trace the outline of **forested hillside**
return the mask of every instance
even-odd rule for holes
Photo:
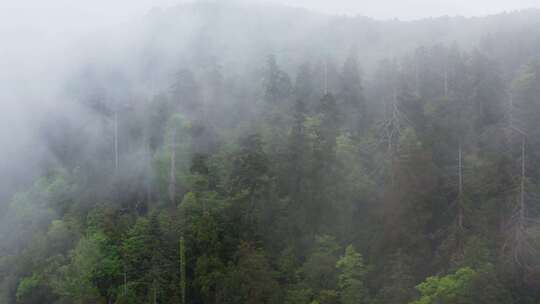
[[[411,22],[374,20],[363,17],[328,16],[298,9],[273,6],[204,2],[155,11],[133,22],[82,37],[71,50],[70,68],[63,68],[59,86],[31,116],[39,143],[13,152],[35,156],[27,169],[19,170],[23,164],[13,162],[3,167],[0,201],[0,303],[73,304],[100,303],[363,304],[479,304],[540,303],[540,11],[533,10],[478,18],[436,18]],[[23,91],[37,88],[37,84],[28,84]]]

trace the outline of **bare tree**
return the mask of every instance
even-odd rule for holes
[[[528,231],[528,226],[532,220],[527,215],[526,190],[526,141],[527,137],[526,133],[515,127],[511,129],[520,136],[520,165],[519,184],[517,192],[517,203],[514,208],[506,226],[506,240],[503,247],[503,251],[508,255],[512,264],[526,269],[529,268],[527,258],[534,254],[534,250],[532,245],[530,242],[530,237]]]
[[[173,206],[176,204],[176,163],[176,135],[177,131],[175,126],[173,126],[171,137],[171,148],[170,146],[171,151],[170,160],[169,183],[168,191],[169,193],[169,197],[170,201]]]
[[[516,110],[512,94],[510,91],[509,98],[509,106],[507,115],[509,118],[509,129],[513,138],[519,138],[520,153],[519,164],[519,173],[518,184],[514,191],[516,192],[515,205],[505,226],[505,241],[502,248],[503,252],[507,257],[510,263],[525,270],[530,269],[529,258],[536,254],[529,234],[529,226],[534,220],[528,217],[527,198],[527,177],[526,173],[527,157],[527,141],[528,137],[527,133],[519,127],[519,122],[513,122],[516,118],[514,111]]]
[[[384,119],[381,125],[381,141],[386,147],[387,157],[390,163],[390,174],[391,186],[394,187],[395,179],[395,174],[394,170],[395,168],[397,155],[399,152],[399,139],[404,128],[407,118],[401,110],[400,108],[398,94],[398,80],[396,79],[394,74],[399,73],[399,66],[393,66],[394,71],[392,75],[387,75],[390,84],[392,88],[391,95],[384,97],[385,110],[384,113]]]

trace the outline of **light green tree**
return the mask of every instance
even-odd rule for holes
[[[341,257],[336,264],[339,271],[338,280],[339,296],[342,304],[353,304],[366,303],[367,291],[364,285],[364,281],[366,273],[362,255],[356,251],[352,245],[350,245],[346,248],[344,256]]]
[[[466,267],[458,270],[453,274],[450,274],[443,277],[436,276],[427,278],[423,283],[419,284],[416,288],[422,296],[417,300],[410,304],[470,304],[474,303],[472,296],[471,297],[472,292],[473,282],[477,276],[477,272],[470,268]]]

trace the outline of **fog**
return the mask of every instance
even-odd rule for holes
[[[83,4],[74,1],[60,0],[54,0],[46,2],[31,0],[22,0],[20,1],[5,1],[2,5],[0,28],[25,28],[38,26],[43,31],[60,31],[67,33],[83,29],[89,29],[117,24],[143,14],[154,7],[167,8],[189,0],[141,0],[134,3],[129,1],[107,1],[99,0]],[[480,16],[529,8],[539,7],[538,2],[533,0],[518,0],[514,1],[498,0],[490,1],[482,0],[470,1],[460,0],[456,1],[448,0],[439,1],[417,0],[395,1],[397,0],[367,1],[339,0],[330,2],[322,0],[252,0],[251,3],[277,3],[297,7],[301,7],[329,14],[361,15],[379,19],[415,19],[444,16]]]
[[[309,303],[351,303],[338,283],[313,283],[309,268],[330,260],[333,264],[321,273],[341,270],[337,259],[349,244],[365,255],[369,275],[360,274],[373,303],[388,303],[397,282],[381,283],[399,264],[414,260],[402,275],[408,288],[395,303],[408,303],[418,294],[413,287],[427,277],[469,267],[508,289],[513,297],[540,298],[533,290],[540,263],[530,247],[536,246],[540,176],[537,131],[537,62],[540,49],[540,3],[532,0],[427,1],[280,0],[220,1],[141,0],[133,1],[7,0],[0,5],[0,303],[38,303],[41,295],[53,303],[136,303],[126,297],[128,286],[142,299],[162,303],[189,294],[188,303],[239,302],[227,288],[240,290],[233,264],[243,271],[242,254],[261,254],[270,261],[254,277],[269,275],[265,286],[279,286],[280,292],[263,291],[261,297],[246,303],[294,303],[291,294],[310,293]],[[185,283],[185,269],[161,279],[142,277],[142,273],[161,272],[128,268],[126,239],[153,217],[158,218],[172,261],[179,257],[177,239],[188,239],[188,291],[156,286],[164,282]],[[71,275],[85,272],[76,257],[93,260],[79,251],[95,233],[103,233],[124,267],[108,277],[77,277],[90,287],[74,291]],[[214,215],[220,240],[218,264],[209,266],[198,260],[207,244],[191,246],[204,231],[189,232],[206,214]],[[196,277],[214,266],[220,274],[207,280],[224,280],[202,287]],[[318,261],[327,241],[334,239],[341,249]],[[524,276],[514,286],[503,280],[511,273]],[[340,302],[324,302],[325,292],[334,290]],[[128,274],[137,277],[135,287],[128,284]],[[466,260],[466,249],[481,253]],[[416,259],[429,255],[429,266]],[[341,109],[332,112],[334,102]]]

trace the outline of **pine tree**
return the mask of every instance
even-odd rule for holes
[[[292,85],[289,76],[279,68],[275,56],[272,55],[267,58],[267,65],[265,73],[264,82],[265,89],[264,94],[264,99],[268,104],[275,105],[280,103],[284,103],[291,93],[292,89]]]
[[[355,135],[363,133],[368,124],[368,117],[366,102],[363,93],[361,74],[356,56],[352,53],[347,59],[343,66],[341,76],[341,84],[339,97],[341,105],[341,110],[344,114],[344,120],[348,131]]]
[[[362,255],[356,251],[352,245],[349,245],[345,251],[345,255],[343,256],[337,261],[336,266],[340,272],[338,276],[338,284],[341,303],[346,304],[352,304],[367,303],[369,302],[367,298],[368,294],[364,284],[366,274],[366,270],[363,261]]]

